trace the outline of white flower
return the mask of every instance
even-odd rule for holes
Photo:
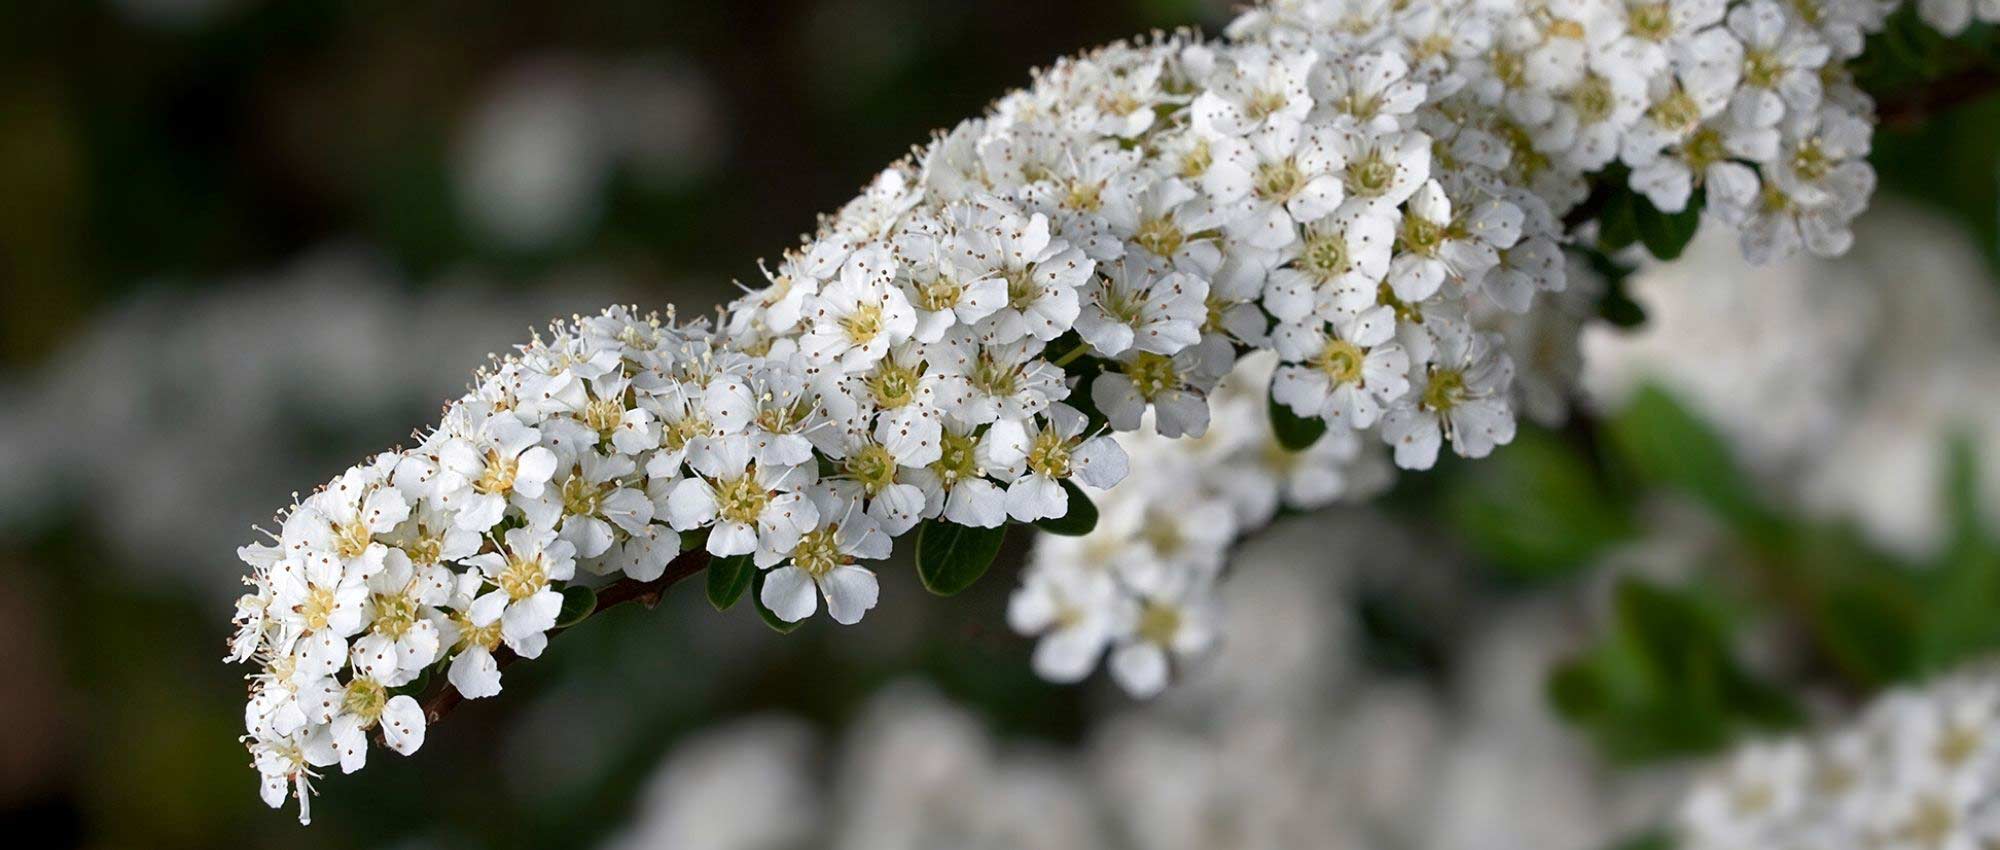
[[[909,302],[915,310],[916,322],[913,338],[922,343],[936,343],[953,327],[975,323],[1005,306],[1008,301],[1007,279],[989,270],[960,266],[961,255],[947,249],[946,239],[937,234],[908,229],[899,243],[898,254],[904,261],[902,284]]]
[[[1344,165],[1343,177],[1345,204],[1363,205],[1379,213],[1387,213],[1403,203],[1431,176],[1431,138],[1421,132],[1405,131],[1389,134],[1340,133],[1332,139],[1334,153]]]
[[[946,521],[969,527],[995,528],[1006,522],[1005,490],[986,477],[993,438],[992,429],[975,434],[975,427],[954,418],[946,423],[941,436],[939,457],[923,468],[899,470],[897,480],[917,486],[924,493],[925,503],[923,516],[929,518],[942,516]]]
[[[1083,414],[1064,404],[1053,404],[1041,418],[1026,420],[1004,419],[994,424],[989,439],[993,440],[992,459],[1004,468],[994,470],[997,476],[1009,482],[1006,499],[1009,516],[1023,522],[1068,515],[1068,495],[1060,483],[1072,478],[1092,488],[1107,489],[1125,477],[1128,457],[1109,435],[1085,436],[1087,422]]]
[[[1176,267],[1209,265],[1220,260],[1216,240],[1200,235],[1222,224],[1222,217],[1195,189],[1179,178],[1171,177],[1149,183],[1144,190],[1134,193],[1116,193],[1104,199],[1100,213],[1115,231],[1129,235],[1131,242],[1156,257],[1174,263]]]
[[[866,515],[880,525],[882,531],[896,536],[912,528],[923,515],[927,501],[922,489],[906,480],[909,474],[939,459],[942,429],[937,418],[926,419],[930,434],[920,443],[911,439],[881,443],[866,432],[851,432],[838,451],[829,454],[839,461],[839,471],[829,486],[858,505],[865,505]]]
[[[1360,129],[1368,132],[1385,133],[1400,129],[1405,118],[1425,101],[1426,85],[1409,79],[1409,65],[1400,53],[1370,51],[1344,63],[1321,63],[1314,77],[1314,95],[1319,105],[1314,120],[1333,120],[1341,123],[1342,129]]]
[[[1264,306],[1281,322],[1298,321],[1315,314],[1330,320],[1340,314],[1374,305],[1379,286],[1389,271],[1396,234],[1396,211],[1390,210],[1385,214],[1370,205],[1355,205],[1306,226],[1288,264],[1270,273],[1263,297]]]
[[[652,520],[656,508],[646,494],[623,483],[636,472],[635,462],[626,455],[603,456],[587,451],[538,498],[523,505],[523,510],[534,527],[555,529],[573,546],[578,558],[594,559],[603,555],[617,542],[619,529],[629,534],[643,530]]]
[[[555,471],[558,460],[553,452],[538,445],[540,432],[523,424],[509,413],[499,413],[486,418],[473,434],[448,440],[438,452],[443,474],[438,484],[442,499],[457,510],[457,526],[482,533],[499,523],[513,495],[530,500],[539,496]]]
[[[719,557],[750,554],[760,548],[785,551],[796,545],[798,535],[813,526],[818,519],[814,505],[797,492],[812,483],[813,473],[804,467],[770,467],[754,463],[750,441],[739,436],[703,440],[689,451],[689,463],[699,476],[678,482],[669,495],[667,519],[676,530],[687,531],[712,524],[706,550]]]
[[[1741,42],[1742,62],[1741,85],[1732,99],[1731,110],[1742,124],[1771,123],[1765,116],[1778,116],[1789,110],[1802,112],[1817,109],[1823,96],[1819,72],[1829,61],[1830,49],[1810,27],[1774,0],[1755,0],[1732,8],[1727,17],[1728,30]]]
[[[1272,121],[1244,138],[1220,138],[1212,141],[1214,162],[1203,177],[1203,187],[1216,202],[1228,235],[1269,251],[1285,248],[1297,238],[1297,225],[1315,221],[1337,209],[1344,197],[1343,171],[1349,164],[1342,132],[1327,124],[1305,127],[1294,121]]]
[[[1395,340],[1396,322],[1392,307],[1379,306],[1344,316],[1330,325],[1315,317],[1303,323],[1283,323],[1273,334],[1274,346],[1286,363],[1276,370],[1271,389],[1272,397],[1303,417],[1316,417],[1339,429],[1371,428],[1386,406],[1408,392],[1409,356]]]
[[[975,325],[983,339],[1002,345],[1028,337],[1046,342],[1057,337],[1075,321],[1079,308],[1077,290],[1088,278],[1095,264],[1081,251],[1050,235],[1049,219],[1039,212],[1025,217],[1011,210],[992,207],[966,210],[950,243],[960,267],[976,271],[979,276],[995,276],[1006,283],[1006,304]]]
[[[1429,469],[1444,438],[1449,438],[1459,455],[1475,458],[1487,456],[1495,446],[1512,442],[1516,424],[1506,396],[1512,377],[1511,360],[1484,335],[1461,328],[1444,328],[1434,335],[1435,348],[1433,364],[1420,371],[1407,398],[1389,410],[1382,421],[1382,438],[1395,448],[1396,465],[1408,469]]]
[[[766,608],[787,622],[797,622],[815,613],[820,595],[825,597],[829,615],[844,626],[856,623],[877,603],[878,583],[873,571],[855,564],[857,560],[879,560],[890,556],[891,538],[869,518],[842,507],[842,499],[830,488],[822,486],[811,492],[820,520],[819,526],[803,533],[789,551],[759,550],[755,561],[765,569],[783,563],[765,574],[760,599]]]
[[[1173,574],[1175,580],[1141,594],[1134,620],[1111,654],[1109,666],[1114,679],[1129,693],[1140,698],[1155,696],[1167,686],[1170,658],[1192,656],[1208,649],[1214,641],[1216,626],[1208,578],[1197,574],[1180,572]]]
[[[349,568],[331,553],[313,552],[281,560],[271,571],[272,596],[269,618],[282,630],[281,651],[290,653],[301,674],[308,677],[331,675],[347,663],[348,647],[346,639],[366,628],[366,605],[368,600],[367,573]]]
[[[1136,431],[1149,408],[1154,412],[1154,428],[1162,437],[1203,436],[1209,427],[1209,408],[1206,395],[1228,368],[1227,355],[1218,358],[1205,346],[1187,348],[1169,356],[1143,351],[1127,351],[1106,367],[1091,383],[1091,398],[1115,430]]]
[[[1020,634],[1041,636],[1031,660],[1034,671],[1043,678],[1059,682],[1077,682],[1089,674],[1111,640],[1118,622],[1129,620],[1129,603],[1118,591],[1114,579],[1106,572],[1056,568],[1037,568],[1024,573],[1022,586],[1011,595],[1007,615],[1010,626]]]
[[[1134,258],[1102,265],[1086,290],[1086,303],[1074,326],[1080,337],[1101,355],[1116,356],[1130,349],[1168,356],[1199,342],[1201,326],[1207,317],[1207,285],[1204,279],[1172,270],[1155,261]]]
[[[1606,62],[1626,65],[1639,74],[1650,77],[1661,74],[1676,57],[1673,49],[1685,43],[1695,34],[1720,22],[1728,4],[1726,0],[1620,0],[1625,14],[1624,37],[1610,47]]]
[[[444,615],[437,608],[448,600],[453,587],[452,572],[436,563],[419,568],[400,549],[389,552],[384,568],[366,581],[370,594],[370,622],[367,634],[353,642],[351,663],[356,671],[392,687],[407,684],[438,659],[442,647],[439,624]]]
[[[1439,182],[1426,181],[1409,203],[1398,232],[1398,252],[1391,265],[1388,280],[1397,298],[1409,304],[1430,299],[1446,280],[1477,282],[1500,261],[1498,251],[1512,246],[1519,239],[1523,216],[1521,209],[1503,200],[1488,200],[1454,214],[1453,206]]]
[[[1008,344],[982,344],[971,337],[971,331],[962,331],[929,352],[929,362],[940,378],[937,389],[939,407],[953,418],[968,424],[987,424],[1003,418],[1018,419],[1034,415],[1046,410],[1052,402],[1067,396],[1063,370],[1037,355],[1044,347],[1027,339]]]
[[[478,569],[493,589],[478,596],[472,604],[474,622],[481,621],[482,606],[502,605],[499,620],[502,640],[522,658],[537,658],[546,644],[546,632],[554,627],[562,605],[562,595],[552,584],[575,577],[575,548],[550,529],[514,528],[504,534],[497,551],[470,557],[465,563]]]
[[[810,313],[810,329],[799,339],[800,351],[816,364],[835,365],[848,372],[863,371],[886,354],[891,346],[911,337],[917,329],[917,316],[902,290],[894,284],[898,265],[886,251],[871,248],[855,252],[848,258],[837,279],[823,287]]]
[[[391,531],[409,515],[410,505],[399,489],[390,485],[390,474],[394,467],[394,457],[385,455],[366,465],[353,468],[301,503],[285,520],[279,546],[287,553],[302,554],[317,552],[330,553],[344,561],[356,561],[358,569],[367,573],[379,568],[386,549],[374,536]]]
[[[1191,107],[1195,127],[1199,130],[1230,136],[1248,135],[1274,121],[1298,123],[1306,118],[1313,104],[1309,88],[1310,72],[1318,57],[1309,50],[1280,52],[1248,47],[1219,61],[1205,91],[1195,99]]]

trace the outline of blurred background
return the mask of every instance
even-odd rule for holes
[[[407,2],[308,0],[13,0],[0,30],[0,603],[0,820],[39,846],[599,846],[629,848],[1285,847],[1596,848],[1650,841],[1690,761],[1762,730],[1787,728],[1995,646],[2000,562],[1987,531],[2000,516],[2000,306],[1995,305],[1995,104],[1878,138],[1884,189],[1849,261],[1749,270],[1711,233],[1679,264],[1617,282],[1646,321],[1592,324],[1584,344],[1586,398],[1566,425],[1532,430],[1492,460],[1405,479],[1383,504],[1291,519],[1247,548],[1226,591],[1229,643],[1166,698],[1140,705],[1101,683],[1059,688],[1036,680],[1003,618],[1008,579],[938,603],[891,566],[879,610],[856,629],[815,623],[781,639],[744,609],[717,616],[694,591],[596,619],[508,677],[508,698],[463,706],[416,757],[326,782],[309,830],[258,803],[239,734],[244,669],[220,663],[241,567],[232,553],[290,494],[406,437],[484,361],[550,318],[619,301],[706,311],[887,162],[1065,53],[1155,27],[1220,25],[1223,0],[875,0]],[[1722,684],[1692,694],[1683,684],[1697,667]]]

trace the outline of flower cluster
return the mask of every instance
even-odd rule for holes
[[[1036,665],[1053,678],[1080,678],[1110,646],[1115,677],[1137,693],[1159,689],[1174,657],[1202,650],[1211,637],[1203,607],[1228,542],[1284,505],[1309,506],[1358,490],[1374,451],[1411,470],[1431,467],[1442,448],[1479,458],[1515,436],[1515,377],[1522,336],[1575,325],[1520,320],[1570,282],[1562,247],[1587,221],[1592,177],[1616,164],[1660,211],[1684,210],[1700,192],[1716,217],[1741,227],[1748,253],[1839,252],[1870,187],[1868,101],[1839,72],[1889,7],[1860,0],[1792,5],[1763,0],[1431,0],[1415,3],[1281,2],[1248,12],[1219,43],[1184,34],[1113,45],[1060,63],[891,167],[765,272],[769,282],[700,321],[617,308],[562,324],[490,367],[415,447],[371,458],[293,506],[270,542],[242,550],[251,570],[230,657],[255,660],[245,736],[271,804],[306,794],[317,769],[362,767],[373,738],[404,754],[421,745],[426,720],[413,694],[435,672],[468,698],[498,693],[501,655],[539,656],[578,572],[655,580],[684,548],[755,563],[754,599],[776,619],[858,622],[878,598],[873,562],[919,525],[984,528],[1069,518],[1131,469],[1127,450],[1146,445],[1146,486],[1107,503],[1098,535],[1043,551],[1009,614],[1020,630],[1045,634]],[[1266,408],[1323,432],[1302,455],[1271,445]],[[1270,388],[1222,389],[1224,376],[1267,369]]]
[[[1967,671],[1921,689],[1895,691],[1877,699],[1858,722],[1815,740],[1778,740],[1745,747],[1693,786],[1684,801],[1679,826],[1681,846],[1692,850],[1781,846],[1913,848],[1991,847],[2000,837],[2000,719],[2000,682],[1990,669]]]
[[[1209,397],[1212,427],[1203,438],[1175,440],[1150,433],[1137,433],[1121,442],[1132,459],[1128,482],[1099,498],[1100,519],[1090,533],[1076,537],[1045,535],[1038,539],[1021,585],[1010,600],[1009,621],[1018,632],[1040,636],[1032,664],[1038,674],[1053,681],[1077,681],[1088,675],[1109,649],[1111,675],[1131,694],[1150,697],[1166,686],[1172,661],[1207,653],[1218,636],[1215,587],[1240,532],[1263,528],[1283,510],[1305,511],[1373,496],[1392,480],[1386,453],[1351,432],[1326,436],[1304,451],[1292,452],[1279,443],[1268,418],[1266,393],[1277,357],[1270,352],[1247,355]]]

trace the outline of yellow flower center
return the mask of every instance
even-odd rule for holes
[[[1259,197],[1269,201],[1281,203],[1288,201],[1304,188],[1307,182],[1304,174],[1293,159],[1289,157],[1280,161],[1264,163],[1260,165],[1253,181],[1253,190]]]
[[[1363,381],[1363,365],[1365,361],[1365,354],[1359,346],[1349,341],[1330,337],[1322,350],[1311,358],[1311,365],[1323,373],[1336,385],[1359,384]]]
[[[521,601],[543,591],[548,583],[547,567],[544,556],[539,552],[527,557],[518,553],[509,553],[506,566],[496,580],[496,585],[514,601]]]
[[[877,444],[871,443],[847,458],[844,467],[848,476],[861,485],[865,493],[871,497],[894,484],[898,464],[887,449]]]
[[[343,704],[345,710],[363,719],[366,726],[372,726],[380,718],[388,699],[386,688],[374,679],[363,676],[357,676],[346,686]]]
[[[841,552],[838,543],[838,523],[803,533],[793,553],[793,564],[817,579],[838,567],[853,563],[854,559]]]
[[[980,477],[985,473],[976,458],[977,439],[971,435],[954,433],[948,430],[941,437],[939,459],[931,464],[930,468],[936,473],[946,486],[952,486],[960,480]]]
[[[864,346],[873,341],[883,330],[883,321],[882,308],[875,304],[862,304],[850,314],[840,319],[839,323],[850,343],[855,346]]]
[[[1123,370],[1134,385],[1136,391],[1145,399],[1152,400],[1161,393],[1180,387],[1180,380],[1172,359],[1166,356],[1148,352],[1140,352],[1128,363],[1124,365]]]
[[[1672,33],[1672,18],[1668,3],[1660,2],[1629,7],[1628,13],[1628,29],[1635,37],[1654,42],[1664,42]]]
[[[1071,442],[1051,428],[1038,433],[1030,448],[1027,459],[1028,466],[1036,473],[1052,479],[1067,479],[1071,473]]]
[[[504,495],[512,491],[519,464],[516,458],[502,458],[496,449],[487,449],[485,457],[485,468],[480,478],[474,482],[474,489],[481,494],[496,495]]]
[[[1396,172],[1395,166],[1385,160],[1379,151],[1371,150],[1365,155],[1349,162],[1345,170],[1345,183],[1348,194],[1363,197],[1375,197],[1383,194],[1391,188]]]
[[[1185,244],[1187,236],[1170,217],[1158,217],[1148,219],[1142,222],[1133,238],[1136,243],[1157,256],[1170,258]]]
[[[1466,387],[1462,373],[1455,370],[1440,370],[1432,375],[1431,379],[1423,395],[1423,404],[1429,409],[1435,412],[1445,412],[1459,405],[1463,400]]]
[[[757,483],[753,468],[740,478],[720,480],[715,485],[720,516],[729,521],[750,525],[756,524],[770,500],[772,494]]]
[[[322,586],[313,586],[297,609],[308,631],[316,632],[327,627],[329,621],[337,606],[337,601],[334,591]]]

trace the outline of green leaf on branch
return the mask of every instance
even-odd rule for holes
[[[1627,578],[1614,591],[1613,621],[1607,634],[1586,654],[1558,668],[1549,679],[1549,696],[1559,712],[1588,731],[1608,757],[1622,761],[1636,761],[1717,751],[1727,746],[1746,728],[1770,730],[1797,726],[1803,714],[1784,691],[1751,675],[1733,657],[1730,624],[1710,603],[1694,592]]]
[[[1678,259],[1699,228],[1702,208],[1705,204],[1705,193],[1697,189],[1682,211],[1675,213],[1663,213],[1643,197],[1634,195],[1631,202],[1636,230],[1647,249],[1655,257],[1664,261]]]
[[[595,608],[597,597],[594,590],[585,586],[572,584],[563,588],[561,592],[562,602],[555,624],[557,628],[567,628],[580,622],[591,614]]]
[[[1317,417],[1302,417],[1293,412],[1289,407],[1277,401],[1273,394],[1268,401],[1269,418],[1278,443],[1287,450],[1297,452],[1311,447],[1327,430],[1326,421]]]
[[[1069,509],[1064,517],[1039,519],[1032,524],[1038,528],[1049,533],[1065,536],[1082,536],[1091,532],[1098,522],[1099,513],[1092,500],[1072,480],[1064,479],[1060,483],[1067,495]]]
[[[708,600],[719,611],[725,611],[734,605],[751,584],[756,571],[750,554],[713,559],[707,569],[706,588]]]
[[[788,634],[798,629],[806,621],[788,622],[779,617],[764,604],[761,597],[768,571],[753,569],[754,576],[752,596],[753,606],[765,624],[778,634]]]
[[[916,559],[919,577],[926,589],[937,595],[948,596],[962,592],[983,576],[997,556],[1005,534],[1005,526],[994,528],[972,528],[938,520],[927,520],[919,526],[916,541]]]

